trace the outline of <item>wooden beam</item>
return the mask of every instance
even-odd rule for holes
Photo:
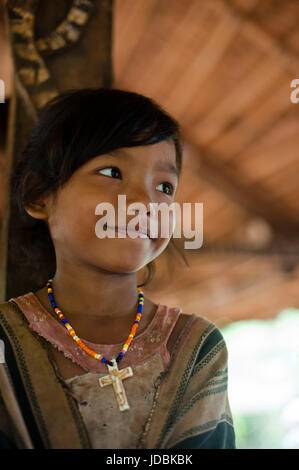
[[[294,214],[281,202],[273,204],[271,198],[271,194],[267,193],[264,189],[261,184],[250,183],[240,169],[234,167],[227,163],[223,163],[218,156],[194,142],[194,138],[186,131],[182,131],[183,139],[187,141],[198,153],[198,157],[200,161],[199,176],[204,180],[206,180],[227,196],[253,214],[263,218],[268,223],[279,238],[290,240],[294,239],[298,241],[299,227],[299,218]]]
[[[246,13],[229,0],[214,0],[216,3],[221,2],[225,9],[233,15],[243,21],[244,26],[245,24],[244,32],[249,32],[251,39],[268,51],[273,53],[277,59],[280,59],[281,65],[296,75],[293,76],[296,77],[299,65],[299,57],[284,44],[281,44],[279,40],[277,39],[267,31],[266,32],[256,20],[253,11]],[[283,8],[283,3],[279,1],[279,5]],[[256,5],[260,5],[258,1]]]
[[[299,258],[299,243],[291,243],[275,242],[260,248],[248,245],[235,244],[233,243],[229,244],[225,243],[226,244],[215,243],[217,244],[203,243],[201,248],[195,250],[191,250],[191,254],[198,256],[202,251],[204,254],[209,253],[229,254],[236,255],[245,254],[257,256],[264,256],[287,257],[294,258],[298,264]],[[184,240],[181,242],[181,246],[183,246]]]

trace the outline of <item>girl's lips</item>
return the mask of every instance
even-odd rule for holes
[[[138,234],[138,238],[151,239],[147,234],[147,233],[139,231],[136,231],[128,229],[125,227],[121,227],[115,226],[115,227],[107,225],[107,228],[114,229],[121,232],[126,233],[128,236],[129,234],[129,232],[134,232]]]

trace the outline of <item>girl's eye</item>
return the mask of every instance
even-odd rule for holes
[[[118,176],[116,176],[121,174],[118,168],[116,167],[106,167],[108,168],[104,168],[97,171],[100,172],[105,172],[101,174],[104,174],[113,178],[118,178]]]
[[[100,172],[106,176],[108,176],[114,178],[120,178],[121,173],[119,169],[116,167],[107,167],[96,171],[99,172]],[[174,192],[174,188],[172,184],[163,182],[164,183],[160,183],[157,187],[158,189],[158,186],[165,186],[166,188],[166,192],[162,188],[162,192],[166,193],[166,194],[171,196]]]
[[[163,185],[165,186],[167,191],[166,194],[169,195],[173,195],[174,191],[174,188],[172,184],[170,183],[163,183],[165,182],[161,183],[156,187]],[[164,190],[163,192],[165,192]]]

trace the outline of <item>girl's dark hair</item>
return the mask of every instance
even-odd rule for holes
[[[21,155],[12,176],[12,195],[21,220],[21,230],[20,237],[23,255],[37,271],[47,257],[50,275],[54,275],[56,268],[55,251],[47,225],[43,220],[34,219],[24,209],[42,196],[51,193],[56,194],[57,189],[63,185],[81,165],[94,157],[122,147],[129,147],[155,144],[164,140],[172,141],[175,147],[177,169],[181,172],[182,160],[182,146],[179,124],[153,100],[136,92],[107,88],[70,90],[52,99],[43,109],[29,139],[28,143]],[[148,278],[141,286],[148,284],[153,277],[155,266],[153,261],[148,264]]]

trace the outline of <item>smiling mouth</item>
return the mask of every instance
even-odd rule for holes
[[[141,231],[137,231],[128,229],[126,227],[122,227],[114,226],[116,227],[110,226],[109,227],[106,223],[105,225],[104,228],[114,229],[114,230],[122,233],[126,233],[128,235],[131,233],[137,233],[138,235],[139,236],[135,238],[141,238],[146,239],[155,240],[155,238],[151,238],[147,233]],[[130,238],[132,238],[131,236]]]

